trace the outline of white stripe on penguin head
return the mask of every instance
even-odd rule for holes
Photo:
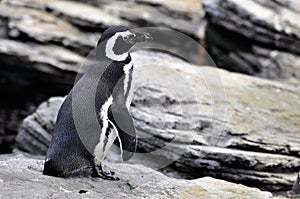
[[[124,37],[129,35],[132,34],[130,31],[126,31],[122,32],[119,32],[117,33],[109,39],[108,38],[107,43],[105,49],[105,53],[107,57],[114,61],[125,61],[128,56],[128,52],[126,52],[120,55],[116,55],[113,50],[115,43],[118,37],[120,36]]]

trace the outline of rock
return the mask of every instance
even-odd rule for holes
[[[291,189],[293,182],[300,167],[299,120],[300,116],[298,112],[299,102],[299,88],[294,86],[229,72],[211,67],[197,67],[189,64],[177,58],[161,53],[139,51],[132,54],[136,68],[133,78],[136,86],[130,110],[140,137],[150,137],[139,142],[139,152],[147,152],[136,156],[133,162],[146,165],[156,169],[161,169],[167,166],[173,170],[169,175],[190,178],[202,177],[207,175],[256,187],[273,191],[286,191]],[[33,142],[41,131],[51,133],[43,128],[40,124],[35,127],[36,130],[28,129],[27,124],[23,123],[19,136],[28,130]],[[58,106],[49,106],[46,112],[54,115],[58,110]],[[38,150],[33,146],[29,145],[25,146],[19,141],[19,146],[28,151]],[[24,121],[39,124],[33,116]],[[46,146],[42,149],[34,154],[45,154]],[[156,155],[152,152],[162,148]],[[50,143],[48,138],[44,143]],[[39,109],[35,114],[39,115]],[[51,125],[55,122],[52,119]]]
[[[136,89],[131,109],[139,135],[152,137],[139,143],[139,152],[146,152],[132,161],[138,163],[144,162],[147,166],[162,170],[170,175],[188,178],[195,178],[208,175],[273,191],[285,191],[291,189],[293,182],[300,167],[299,160],[299,96],[299,69],[299,26],[297,22],[299,11],[296,0],[278,1],[248,1],[252,4],[248,8],[245,2],[234,0],[205,0],[204,5],[209,20],[207,39],[210,51],[226,69],[294,83],[293,85],[249,77],[207,67],[201,68],[187,64],[182,61],[160,53],[138,52],[134,54],[135,64],[141,68],[135,73]],[[37,102],[41,102],[48,96],[64,96],[72,86],[78,69],[78,64],[87,53],[94,47],[102,29],[108,26],[121,23],[134,28],[147,25],[174,28],[199,40],[203,39],[203,29],[202,8],[194,0],[179,2],[153,0],[119,1],[95,0],[84,4],[72,1],[5,0],[0,7],[0,59],[1,65],[0,76],[1,92],[16,114],[11,114],[2,107],[1,115],[0,140],[1,148],[4,142],[11,143],[19,120],[30,112]],[[16,144],[18,148],[34,154],[45,154],[48,145],[58,109],[63,98],[54,98],[43,104],[35,113],[24,120]],[[28,103],[24,98],[24,93],[28,96],[42,95],[34,99],[34,104],[19,108],[19,104]],[[90,16],[74,11],[79,6],[88,11]],[[236,51],[236,43],[245,48]],[[159,148],[164,148],[157,154],[151,154]],[[200,54],[196,49],[191,53]],[[101,30],[96,30],[99,25]],[[11,101],[12,96],[17,96]]]
[[[292,188],[292,192],[295,194],[300,194],[300,173],[299,171],[297,178],[294,183]]]
[[[4,39],[0,39],[0,56],[1,60],[0,62],[3,66],[0,73],[2,82],[9,82],[13,85],[18,85],[18,88],[27,86],[31,84],[52,84],[56,82],[56,90],[60,87],[65,87],[70,88],[74,81],[76,75],[79,71],[80,64],[83,60],[83,57],[73,52],[57,46],[51,45],[47,45],[47,46],[30,43],[21,43],[21,42]],[[16,74],[15,71],[22,71],[22,74]]]
[[[70,90],[74,83],[75,77],[79,69],[79,64],[83,59],[83,57],[64,48],[53,45],[44,46],[39,44],[27,43],[5,39],[0,39],[0,61],[1,65],[0,76],[0,90],[1,94],[0,117],[0,142],[1,148],[0,153],[5,153],[10,152],[13,147],[14,142],[19,126],[23,119],[34,111],[37,105],[38,105],[43,101],[54,95],[63,95]]]
[[[203,20],[203,10],[199,1],[192,0],[181,2],[146,0],[132,1],[128,2],[120,0],[114,2],[105,0],[77,2],[75,1],[62,1],[54,0],[46,1],[26,0],[22,2],[16,0],[8,2],[5,1],[6,4],[14,6],[35,8],[41,10],[46,10],[57,16],[62,18],[79,27],[83,30],[94,31],[101,31],[109,26],[122,25],[130,27],[162,26],[175,29],[193,36],[198,39],[203,39],[204,27],[205,24]],[[63,9],[66,7],[72,7],[72,9]],[[88,15],[84,13],[89,13]]]
[[[218,65],[229,70],[267,78],[276,79],[286,81],[293,81],[299,79],[299,57],[300,53],[299,48],[300,44],[299,40],[300,36],[299,32],[300,28],[298,21],[300,14],[298,10],[293,9],[299,4],[295,1],[273,1],[263,0],[257,1],[253,0],[247,1],[227,0],[223,1],[219,0],[204,0],[203,3],[207,15],[208,23],[206,34],[207,45],[211,54],[216,61]]]
[[[0,155],[0,170],[1,198],[13,198],[21,196],[27,198],[51,197],[52,198],[109,198],[187,198],[208,198],[212,199],[217,198],[249,198],[272,199],[272,194],[268,192],[263,192],[255,188],[249,188],[245,186],[227,182],[209,177],[193,180],[180,180],[167,177],[158,172],[141,165],[119,164],[113,164],[105,163],[106,168],[116,171],[116,175],[120,177],[121,181],[111,181],[86,177],[78,178],[57,178],[42,175],[43,163],[42,159],[31,157],[26,157],[22,155]],[[34,192],[31,188],[35,187]],[[18,186],[16,190],[16,183]]]
[[[164,141],[175,135],[180,142],[174,146],[173,153],[182,154],[181,146],[186,146],[186,152],[171,166],[174,168],[193,177],[210,175],[216,177],[252,185],[270,190],[290,190],[299,166],[299,115],[296,110],[299,105],[299,88],[261,79],[227,72],[210,68],[200,68],[196,70],[204,76],[212,95],[217,95],[212,102],[205,88],[205,81],[201,81],[197,75],[192,75],[192,70],[183,70],[182,68],[189,68],[188,65],[180,64],[181,68],[177,69],[175,60],[164,58],[150,59],[149,63],[146,63],[146,58],[140,55],[134,57],[137,65],[145,64],[149,68],[155,68],[155,77],[154,82],[162,79],[166,82],[177,82],[176,86],[170,87],[174,90],[183,91],[192,88],[199,101],[191,97],[189,101],[179,101],[167,92],[156,86],[146,86],[139,89],[133,100],[132,114],[136,121],[137,129],[148,135],[160,135],[146,143],[140,143],[139,147],[148,152],[164,146]],[[176,68],[183,77],[188,78],[188,81],[177,79],[175,73],[167,73],[163,67],[154,67],[157,65]],[[218,81],[208,75],[219,72],[223,85],[213,84]],[[173,157],[168,151],[164,151],[161,155],[165,158]],[[164,122],[168,122],[168,128],[164,129]],[[221,94],[224,87],[226,98]],[[195,141],[188,141],[187,135]],[[180,106],[184,111],[185,115],[181,113]],[[145,70],[145,75],[151,72]],[[226,107],[226,114],[222,110]],[[164,103],[170,101],[174,103]],[[166,78],[165,74],[169,74]]]
[[[127,21],[123,20],[117,16],[112,15],[109,13],[98,7],[92,6],[85,3],[76,2],[72,1],[60,1],[54,0],[56,1],[47,1],[47,8],[51,10],[55,15],[61,16],[72,23],[80,27],[94,30],[96,31],[103,30],[111,26],[118,26],[122,25],[125,26],[129,26],[129,23]],[[72,7],[72,9],[64,9],[67,7]]]
[[[35,155],[45,155],[51,140],[51,134],[48,133],[53,131],[58,111],[64,99],[60,97],[53,97],[46,102],[42,103],[38,108],[36,112],[24,119],[20,128],[18,136],[16,138],[16,146],[22,150]]]
[[[187,19],[189,20],[178,17],[174,17],[172,14],[163,12],[160,10],[153,7],[141,4],[132,5],[125,1],[121,1],[111,2],[110,3],[102,5],[104,10],[119,16],[131,22],[136,26],[141,27],[150,26],[154,26],[165,27],[174,29],[192,36],[198,39],[198,40],[203,39],[204,25],[202,19],[200,15],[201,11],[200,8],[200,4],[196,3],[195,8],[199,11],[195,13],[191,13],[195,15]]]
[[[8,20],[7,24],[7,28],[8,36],[12,38],[26,40],[31,40],[42,43],[46,44],[47,43],[57,44],[73,50],[82,55],[87,55],[94,47],[99,36],[100,35],[93,35],[85,34],[80,31],[79,30],[63,20],[53,15],[43,11],[32,8],[13,6],[6,1],[1,4],[0,11],[0,18],[4,18]]]
[[[16,133],[17,135],[16,129],[18,129],[19,125],[26,116],[32,112],[28,111],[21,111],[17,109],[10,109],[8,110],[4,108],[0,110],[0,143],[1,147],[0,150],[0,154],[7,153],[11,153],[13,149],[13,144],[15,143]]]
[[[195,0],[177,1],[176,2],[171,0],[137,0],[137,2],[148,4],[151,4],[163,6],[172,12],[180,12],[184,13],[188,15],[192,15],[196,13],[199,13],[202,9],[202,7],[199,1]]]

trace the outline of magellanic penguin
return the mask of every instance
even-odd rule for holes
[[[83,76],[75,85],[64,101],[59,111],[51,142],[46,157],[43,173],[45,175],[57,176],[65,177],[76,172],[90,167],[93,176],[111,180],[116,180],[119,178],[114,177],[112,172],[103,172],[101,162],[116,138],[118,139],[122,155],[123,160],[129,160],[136,150],[137,143],[137,139],[133,121],[128,110],[128,96],[130,92],[132,76],[133,64],[129,51],[137,42],[143,42],[152,38],[150,34],[142,32],[135,32],[125,27],[111,27],[104,32],[98,42],[96,53],[96,58]],[[91,122],[94,113],[96,115],[97,125]],[[89,90],[96,93],[87,98]],[[98,80],[93,84],[94,80]]]

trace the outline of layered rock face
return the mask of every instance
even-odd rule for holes
[[[272,194],[210,178],[204,178],[190,181],[171,179],[148,168],[159,170],[170,177],[192,179],[209,176],[274,192],[285,192],[291,189],[300,167],[300,144],[299,83],[299,43],[297,18],[299,10],[296,1],[260,0],[247,1],[229,0],[203,0],[208,22],[206,33],[206,46],[219,66],[232,71],[258,76],[252,77],[210,67],[204,67],[188,64],[182,60],[162,53],[139,51],[132,54],[137,69],[134,74],[135,90],[130,110],[140,137],[147,137],[138,144],[139,155],[130,162],[145,166],[106,163],[114,169],[122,168],[125,172],[146,170],[153,174],[132,176],[124,174],[119,175],[125,181],[115,184],[105,181],[96,182],[89,179],[59,179],[41,176],[43,161],[21,156],[0,156],[0,181],[2,193],[20,195],[11,191],[15,183],[23,183],[24,188],[21,193],[30,196],[26,187],[32,187],[32,183],[41,188],[37,195],[46,193],[56,197],[82,197],[81,193],[86,193],[85,197],[102,197],[108,189],[112,191],[107,196],[138,198],[138,196],[148,197],[209,198],[231,197],[236,198],[271,198]],[[122,25],[131,27],[154,26],[172,28],[201,41],[204,37],[204,25],[202,8],[198,0],[174,1],[150,0],[122,1],[97,0],[93,1],[23,0],[2,1],[0,8],[0,91],[4,93],[0,109],[0,146],[7,146],[3,152],[9,152],[22,119],[28,115],[20,127],[15,150],[37,155],[45,155],[50,141],[58,110],[64,98],[51,96],[65,96],[74,84],[75,77],[82,72],[79,65],[94,47],[102,31],[109,26]],[[198,50],[186,48],[192,58],[200,54]],[[113,162],[117,161],[119,156],[113,153],[107,160]],[[147,183],[143,184],[140,180],[145,177]],[[36,111],[36,105],[43,101]],[[196,63],[203,61],[191,59]],[[53,187],[53,183],[62,185]],[[138,187],[130,192],[131,187]]]
[[[207,23],[206,34],[206,40],[208,49],[218,66],[229,70],[276,80],[280,82],[285,82],[299,87],[299,65],[300,56],[299,48],[300,36],[299,32],[300,28],[298,21],[300,15],[299,2],[292,0],[283,1],[271,0],[251,0],[247,1],[227,0],[203,0],[203,5],[206,12]],[[285,142],[286,136],[280,141],[285,144],[290,148],[291,141]],[[255,145],[261,149],[260,141]],[[242,141],[243,144],[248,145],[249,141]],[[297,155],[299,150],[294,151]],[[277,122],[272,126],[277,126]],[[287,118],[293,118],[291,115]],[[296,123],[299,123],[298,118]],[[299,183],[296,180],[295,184]]]
[[[299,115],[297,107],[299,106],[299,88],[294,86],[229,72],[209,67],[196,67],[186,63],[179,59],[160,53],[153,53],[140,51],[132,54],[137,69],[134,74],[135,85],[140,85],[134,94],[130,110],[140,137],[148,137],[139,143],[139,151],[151,153],[160,149],[165,149],[153,155],[142,155],[132,162],[155,168],[163,161],[170,160],[167,169],[162,168],[163,172],[170,176],[190,179],[205,176],[210,176],[261,188],[266,190],[277,191],[290,190],[300,167],[299,148]],[[42,155],[46,153],[57,112],[64,98],[52,98],[48,101],[43,103],[33,115],[25,119],[17,139],[18,147],[30,153]],[[222,80],[222,84],[217,83],[217,76]]]
[[[248,1],[228,0],[204,0],[203,4],[207,14],[208,26],[206,30],[206,40],[208,44],[209,50],[218,65],[229,70],[257,76],[291,82],[299,80],[300,36],[300,26],[298,22],[300,14],[298,1],[289,0],[285,1],[267,0],[252,0]]]

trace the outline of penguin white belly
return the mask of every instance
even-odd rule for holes
[[[107,100],[102,106],[100,110],[100,114],[99,115],[102,122],[102,129],[101,129],[99,141],[94,150],[94,154],[96,161],[100,161],[101,162],[105,156],[106,147],[107,149],[109,144],[108,140],[112,140],[113,138],[115,139],[114,133],[109,129],[108,108],[112,105],[113,101],[113,97],[111,95]],[[108,133],[108,136],[106,136],[106,133]]]
[[[95,147],[94,151],[95,163],[100,163],[104,158],[117,137],[118,137],[120,145],[121,153],[122,156],[122,146],[118,131],[115,125],[109,120],[108,115],[108,110],[112,104],[113,102],[113,98],[111,95],[106,102],[105,102],[101,108],[100,113],[100,117],[102,121],[102,127],[98,144]],[[114,128],[110,128],[109,126],[110,125]]]
[[[97,162],[101,162],[103,160],[107,153],[110,148],[114,142],[117,136],[117,135],[114,129],[110,129],[109,132],[108,137],[107,137],[104,135],[106,138],[103,140],[99,141],[99,142],[96,146],[94,151],[95,161]]]

